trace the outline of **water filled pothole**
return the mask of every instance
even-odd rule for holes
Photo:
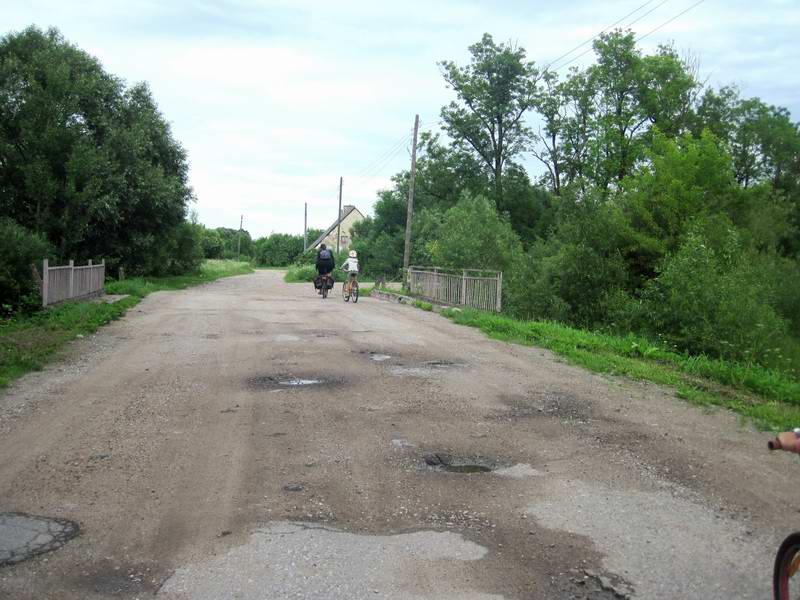
[[[322,383],[322,380],[313,379],[309,379],[291,378],[292,379],[280,380],[278,382],[279,385],[290,386],[295,386],[316,385]]]
[[[392,366],[389,371],[393,376],[406,376],[427,377],[448,370],[466,367],[466,364],[442,360],[432,360],[410,366],[406,365],[400,365]]]
[[[483,457],[478,456],[460,457],[444,453],[434,453],[425,455],[423,459],[426,466],[435,470],[453,473],[470,474],[491,472],[500,466],[496,461]]]
[[[370,358],[372,361],[379,362],[383,362],[392,358],[390,355],[380,354],[370,354]]]
[[[481,473],[492,472],[491,468],[484,465],[472,464],[451,464],[442,466],[442,469],[448,472],[461,473]]]
[[[330,383],[329,381],[319,378],[312,377],[300,377],[289,375],[262,375],[248,378],[246,381],[248,387],[255,390],[269,390],[273,391],[281,389],[311,386],[317,386],[321,384]]]

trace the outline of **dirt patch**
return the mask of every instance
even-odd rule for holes
[[[161,586],[162,580],[161,576],[156,574],[156,569],[152,567],[143,565],[132,567],[123,567],[119,565],[114,565],[108,561],[104,561],[93,570],[72,580],[73,586],[80,590],[85,590],[106,597],[140,595],[153,596]]]

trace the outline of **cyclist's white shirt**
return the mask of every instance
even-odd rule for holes
[[[351,273],[358,273],[359,269],[358,264],[358,258],[348,258],[344,264],[344,268]]]

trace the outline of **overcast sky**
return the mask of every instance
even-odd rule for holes
[[[497,41],[513,41],[526,48],[529,58],[544,65],[644,4],[646,0],[590,1],[491,0],[372,2],[320,0],[136,1],[0,0],[0,33],[31,26],[58,27],[68,40],[99,58],[106,69],[130,82],[148,81],[160,107],[189,156],[200,221],[210,226],[238,227],[239,215],[245,214],[245,226],[255,237],[275,232],[302,233],[304,201],[309,203],[309,227],[327,227],[336,216],[338,177],[344,176],[344,202],[370,212],[377,190],[387,186],[389,177],[409,164],[408,141],[416,112],[425,124],[435,125],[440,107],[451,99],[451,92],[445,88],[436,62],[445,59],[467,62],[467,47],[489,31]],[[646,38],[639,44],[647,52],[668,41],[698,58],[702,75],[713,85],[737,83],[746,95],[790,108],[795,119],[800,112],[800,43],[800,2],[796,0],[707,0]],[[642,18],[631,27],[643,35],[690,7],[697,0],[653,0],[620,25]],[[590,53],[573,64],[587,64]]]

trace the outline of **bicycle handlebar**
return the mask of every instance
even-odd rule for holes
[[[783,450],[789,452],[800,453],[800,438],[795,431],[781,432],[773,439],[768,441],[767,446],[770,451],[779,450]]]

